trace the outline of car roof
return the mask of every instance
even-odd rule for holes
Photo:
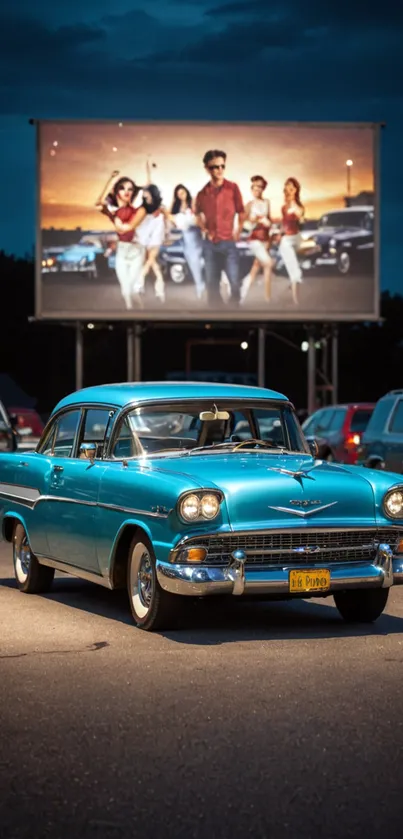
[[[321,409],[316,410],[332,410],[341,408],[346,409],[356,408],[359,409],[369,409],[374,408],[376,403],[364,402],[355,402],[351,403],[340,403],[338,404],[325,406]]]
[[[355,205],[357,206],[345,207],[337,209],[330,210],[322,214],[324,215],[328,215],[332,213],[337,213],[341,212],[346,213],[355,212],[359,211],[374,212],[374,205]]]
[[[286,396],[273,390],[255,387],[220,383],[186,382],[166,382],[117,383],[85,388],[69,395],[59,402],[52,413],[65,407],[80,404],[108,404],[121,408],[134,402],[139,403],[157,400],[213,399],[248,399],[263,400],[272,399],[288,401]]]

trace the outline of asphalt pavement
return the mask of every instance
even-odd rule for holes
[[[57,576],[52,593],[45,596],[22,595],[13,581],[10,546],[0,545],[0,834],[3,839],[55,837],[62,839],[106,838],[239,839],[248,836],[258,839],[358,837],[392,839],[403,836],[403,587],[392,590],[387,611],[375,625],[356,628],[343,624],[330,600],[264,603],[210,601],[191,603],[182,631],[159,634],[147,634],[132,626],[126,596],[69,577]]]
[[[110,314],[116,316],[125,317],[131,313],[152,312],[159,319],[164,312],[180,312],[202,317],[209,308],[204,300],[197,301],[194,285],[188,282],[177,284],[170,280],[165,283],[166,299],[164,303],[155,298],[153,281],[151,277],[146,280],[145,294],[133,301],[133,310],[126,311],[116,276],[112,273],[107,277],[98,279],[74,273],[66,272],[61,274],[51,273],[42,275],[40,309],[49,317],[58,312],[88,318]],[[250,289],[245,302],[239,309],[222,304],[222,317],[247,317],[248,314],[266,312],[268,317],[272,315],[287,317],[314,314],[336,319],[346,314],[368,313],[373,311],[374,283],[372,276],[364,275],[351,275],[343,276],[337,273],[326,273],[313,272],[305,274],[303,283],[298,288],[298,305],[293,302],[290,284],[286,276],[279,275],[273,276],[271,302],[265,302],[263,280],[260,275]]]

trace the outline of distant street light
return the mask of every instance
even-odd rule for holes
[[[301,344],[301,350],[304,352],[308,352],[309,346],[308,342],[307,341],[303,341]]]
[[[248,348],[248,342],[244,341],[242,342],[241,342],[240,346],[242,350],[247,350]]]
[[[347,159],[346,162],[347,187],[347,196],[350,197],[351,193],[351,167],[353,166],[353,162],[351,159]]]

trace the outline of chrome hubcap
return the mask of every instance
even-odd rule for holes
[[[18,546],[14,544],[14,560],[16,575],[21,582],[25,582],[29,574],[31,559],[31,551],[25,534]]]
[[[151,607],[154,593],[154,579],[152,561],[148,548],[140,542],[135,545],[131,558],[130,575],[130,594],[135,613],[140,620],[146,617]]]
[[[139,587],[139,595],[144,605],[149,608],[151,602],[153,586],[153,581],[151,563],[150,558],[148,553],[144,553],[141,559],[138,575]]]
[[[350,259],[348,254],[343,252],[340,256],[339,261],[340,265],[340,269],[342,273],[346,273],[349,269],[350,265]]]

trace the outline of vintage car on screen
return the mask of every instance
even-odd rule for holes
[[[315,257],[315,266],[328,267],[335,269],[341,274],[345,275],[365,272],[372,276],[374,267],[374,208],[370,206],[354,206],[338,210],[333,210],[323,215],[319,222],[317,232],[314,233],[313,238],[320,249]]]
[[[0,456],[0,519],[2,536],[11,543],[17,587],[28,594],[48,591],[56,569],[114,589],[127,587],[134,623],[145,630],[175,627],[185,598],[224,595],[284,598],[333,597],[341,616],[348,621],[372,622],[383,612],[391,585],[403,582],[403,486],[401,476],[354,466],[332,464],[315,459],[315,442],[306,443],[290,401],[278,392],[248,386],[164,382],[108,385],[81,390],[63,399],[55,408],[35,452]]]
[[[166,279],[169,279],[178,284],[183,283],[192,283],[193,279],[184,254],[182,232],[174,230],[170,232],[168,239],[160,249],[159,260],[164,271]],[[303,269],[308,270],[314,266],[315,257],[321,250],[313,236],[314,229],[307,223],[301,233],[301,243],[298,252],[298,258]],[[241,278],[246,276],[250,270],[255,257],[250,249],[248,239],[251,231],[243,231],[239,240],[236,244],[239,254]],[[274,273],[286,275],[286,269],[279,251],[279,245],[281,237],[280,225],[274,224],[272,228],[272,238],[270,250]]]
[[[52,256],[52,266],[48,266],[49,258],[44,256],[45,268],[42,264],[42,272],[47,270],[69,272],[76,272],[90,276],[94,278],[104,274],[109,274],[114,267],[114,255],[116,247],[117,235],[113,233],[96,232],[83,235],[77,243],[69,245]]]

